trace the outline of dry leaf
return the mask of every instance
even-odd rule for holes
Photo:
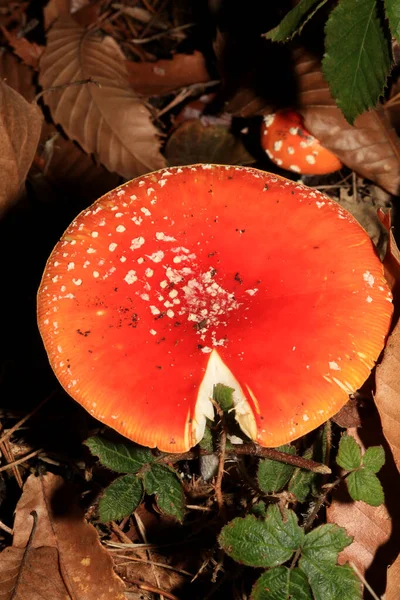
[[[170,166],[176,166],[200,163],[206,163],[240,165],[247,165],[254,162],[254,158],[248,153],[239,139],[229,132],[227,128],[220,125],[215,125],[205,126],[198,120],[186,121],[177,128],[169,138],[165,151],[168,162]]]
[[[82,512],[76,502],[72,487],[68,485],[59,477],[49,473],[39,477],[31,475],[25,484],[22,497],[17,505],[14,527],[13,546],[6,549],[1,553],[0,568],[0,596],[6,600],[17,598],[21,600],[95,600],[124,600],[124,584],[113,571],[111,557],[101,545],[94,527],[85,522]],[[36,519],[31,515],[34,510],[37,515]]]
[[[400,253],[395,238],[392,227],[392,220],[391,209],[386,213],[381,209],[379,209],[377,214],[382,224],[385,228],[388,234],[388,240],[386,252],[383,261],[385,276],[392,291],[394,299],[394,303],[395,315],[399,312],[398,300],[400,299]]]
[[[44,24],[44,29],[47,31],[59,17],[72,16],[76,22],[82,26],[87,26],[93,23],[98,17],[100,13],[100,2],[90,2],[90,0],[50,0],[44,8],[43,10]]]
[[[398,600],[400,597],[400,553],[397,558],[393,564],[389,567],[387,575],[387,585],[386,589],[385,600]]]
[[[14,32],[8,31],[5,27],[0,27],[9,44],[13,49],[15,53],[26,65],[36,69],[38,68],[40,58],[44,50],[44,46],[40,46],[36,43],[30,42],[24,37],[20,37]]]
[[[38,143],[43,119],[42,114],[38,107],[28,103],[19,93],[0,80],[0,169],[1,173],[0,186],[0,216],[17,201],[23,189],[27,173],[31,165]]]
[[[44,89],[90,78],[99,84],[73,85],[58,91],[44,93],[45,102],[49,107],[54,121],[62,126],[68,137],[75,139],[86,152],[94,154],[109,171],[116,172],[127,178],[132,178],[147,172],[159,169],[165,166],[165,161],[159,151],[160,144],[148,110],[130,88],[124,63],[125,59],[116,42],[110,37],[100,38],[94,33],[87,33],[70,18],[64,17],[56,22],[49,32],[46,50],[40,62],[39,82]]]
[[[298,107],[304,118],[306,127],[314,136],[318,138],[323,146],[334,152],[344,164],[364,177],[372,180],[392,194],[398,194],[400,190],[400,141],[384,109],[380,108],[366,112],[356,119],[355,126],[350,126],[344,118],[331,95],[328,86],[323,77],[319,61],[304,52],[296,54],[295,63],[295,70],[298,78],[299,90]]]
[[[191,54],[175,54],[171,60],[160,60],[156,62],[140,62],[126,61],[126,66],[130,83],[133,89],[139,94],[145,96],[160,95],[167,94],[179,88],[195,84],[204,83],[210,81],[210,77],[207,70],[204,57],[198,50]]]
[[[400,363],[400,322],[398,322],[388,340],[381,363],[376,370],[376,386],[375,403],[378,409],[381,419],[383,431],[386,439],[390,445],[397,468],[400,470],[400,381],[399,377]]]
[[[354,563],[378,595],[384,594],[385,586],[385,578],[388,565],[392,562],[397,553],[399,541],[399,507],[398,503],[399,483],[393,481],[393,472],[395,468],[389,454],[386,458],[386,463],[378,475],[384,488],[385,494],[385,505],[374,507],[360,501],[352,501],[348,494],[345,484],[335,491],[331,505],[327,510],[327,521],[336,523],[345,528],[348,534],[354,538],[352,544],[339,554],[339,562],[342,564],[348,561]],[[353,428],[347,430],[347,434],[355,438],[363,449],[372,445],[378,445],[382,440],[382,432],[379,425],[378,415],[376,413],[364,421],[362,427],[357,429]]]
[[[22,63],[10,52],[0,52],[0,78],[17,92],[19,92],[29,103],[36,97],[36,90],[33,81],[33,70]]]

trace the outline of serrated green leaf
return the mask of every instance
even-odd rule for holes
[[[396,38],[400,43],[400,4],[398,0],[384,0],[386,14],[389,21],[392,36]]]
[[[337,464],[345,470],[350,471],[359,468],[361,464],[361,451],[360,447],[354,438],[345,434],[341,439],[339,443],[339,447],[338,454],[336,460]]]
[[[390,46],[390,40],[385,35],[377,11],[376,0],[341,0],[330,14],[326,25],[325,52],[322,64],[323,74],[329,85],[332,94],[348,122],[353,125],[355,118],[366,110],[377,105],[379,99],[382,95],[390,69],[392,60]]]
[[[259,486],[261,490],[267,493],[278,492],[287,484],[295,469],[293,466],[268,459],[264,459],[259,461],[257,477]],[[295,448],[288,444],[276,449],[280,451],[292,455],[296,453]]]
[[[326,524],[318,527],[306,534],[302,550],[302,555],[312,560],[319,560],[325,563],[335,565],[338,553],[351,544],[352,538],[348,536],[345,529],[335,524]]]
[[[150,469],[143,474],[143,482],[146,493],[150,495],[155,494],[157,505],[162,512],[172,517],[181,522],[183,520],[185,511],[185,500],[181,482],[174,470],[166,466],[158,464],[153,464]]]
[[[286,567],[276,567],[266,572],[256,581],[251,594],[251,600],[312,600],[311,592],[306,575],[298,568],[291,570]]]
[[[199,447],[203,450],[207,452],[211,452],[211,454],[214,450],[213,438],[212,433],[210,427],[210,426],[207,422],[204,432],[203,438],[201,439],[199,443]]]
[[[264,36],[266,38],[276,42],[280,42],[287,41],[293,37],[296,33],[299,34],[304,26],[327,1],[328,0],[301,0],[282,20],[278,26],[267,32]]]
[[[349,565],[340,566],[327,564],[319,561],[317,557],[312,559],[302,557],[299,562],[300,568],[304,571],[308,578],[313,594],[314,600],[362,600],[361,584],[353,570]]]
[[[374,473],[378,473],[385,463],[385,452],[382,446],[374,446],[369,448],[368,448],[362,458],[362,463],[365,468]]]
[[[291,479],[289,483],[288,489],[296,498],[300,502],[304,502],[309,494],[310,494],[313,483],[317,480],[318,475],[310,471],[304,469],[296,468]],[[312,459],[313,457],[313,448],[311,447],[306,450],[303,454],[303,458]]]
[[[119,473],[137,473],[145,464],[153,462],[154,458],[150,449],[130,444],[118,443],[114,443],[99,437],[95,436],[85,441],[85,445],[89,448],[93,455],[98,456],[102,465]]]
[[[363,468],[351,473],[346,479],[349,493],[352,499],[362,501],[372,506],[378,506],[384,503],[384,494],[382,486],[379,480],[375,474],[367,469]]]
[[[266,516],[267,507],[265,502],[261,500],[255,504],[251,507],[251,514],[252,514],[259,518],[265,518]]]
[[[284,521],[277,505],[271,505],[268,509],[265,521],[258,520],[250,514],[244,518],[236,518],[223,528],[219,537],[219,542],[224,551],[235,560],[246,565],[256,567],[274,567],[280,565],[291,557],[294,551],[301,546],[304,539],[304,530],[298,526],[296,513],[290,510],[284,510]]]
[[[128,474],[116,479],[111,485],[106,488],[102,497],[99,503],[99,516],[101,521],[104,522],[121,519],[132,514],[139,504],[143,495],[143,488],[141,480],[137,476],[132,474]]]
[[[234,388],[232,388],[220,383],[214,385],[213,395],[213,399],[218,403],[224,412],[227,412],[232,409],[234,405],[233,400],[233,396]]]

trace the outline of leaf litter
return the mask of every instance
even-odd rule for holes
[[[0,192],[2,264],[7,281],[16,283],[15,290],[2,298],[2,314],[13,315],[19,305],[23,314],[5,324],[0,383],[6,389],[24,389],[21,414],[55,384],[48,372],[36,337],[29,337],[34,317],[34,296],[40,274],[53,242],[77,212],[121,181],[170,164],[205,163],[250,164],[270,171],[273,167],[260,151],[257,131],[261,116],[291,104],[301,111],[308,129],[338,155],[347,168],[333,177],[304,179],[332,196],[359,218],[383,256],[387,235],[375,213],[378,207],[386,211],[400,186],[400,145],[396,130],[396,103],[388,104],[359,116],[352,128],[344,119],[332,98],[321,71],[320,55],[294,46],[279,51],[253,36],[268,29],[268,23],[248,23],[243,43],[244,22],[225,21],[214,6],[215,31],[210,31],[207,48],[196,43],[196,15],[184,2],[178,7],[146,0],[135,5],[63,0],[50,0],[42,13],[28,16],[26,3],[0,4],[0,22],[4,47],[0,56],[1,139],[3,170]],[[393,331],[376,374],[376,391],[372,379],[333,422],[333,437],[328,444],[334,454],[340,426],[356,438],[363,448],[386,443],[386,463],[381,474],[386,502],[377,508],[351,499],[342,484],[330,494],[319,487],[325,480],[298,468],[287,489],[259,489],[257,455],[236,454],[228,444],[222,482],[223,506],[217,509],[214,488],[197,472],[192,452],[177,462],[171,459],[143,475],[148,489],[138,488],[136,512],[129,516],[129,502],[120,508],[118,523],[98,524],[98,500],[115,477],[88,456],[59,449],[53,440],[47,449],[35,436],[35,426],[44,432],[60,425],[50,408],[32,420],[32,425],[13,432],[2,465],[20,459],[17,469],[26,485],[16,509],[13,542],[10,546],[11,516],[9,507],[0,518],[0,542],[3,549],[0,570],[0,590],[12,598],[16,582],[20,598],[100,598],[102,584],[109,597],[137,597],[198,598],[233,594],[247,598],[255,578],[245,569],[227,564],[216,544],[217,535],[228,521],[251,514],[265,515],[265,507],[274,503],[284,511],[295,508],[300,515],[305,506],[320,505],[318,519],[342,525],[355,540],[340,554],[340,563],[349,560],[380,596],[386,591],[387,600],[397,599],[400,578],[396,554],[399,538],[396,493],[392,484],[399,458],[397,366],[399,345],[398,326]],[[265,573],[265,581],[285,579],[300,595],[315,578],[315,566],[306,553],[290,577],[283,565]],[[58,513],[49,498],[66,493],[69,488],[51,469],[67,476],[72,465],[89,521],[97,526],[88,525],[70,494],[71,504]],[[192,120],[178,116],[209,87],[216,95]],[[322,456],[317,438],[296,442],[296,453],[306,458]],[[78,442],[99,431],[98,424],[79,412]],[[172,495],[159,500],[158,484],[173,467],[179,475],[168,483]],[[20,279],[19,251],[27,253],[33,272],[29,281]],[[5,403],[0,418],[9,427],[21,416]],[[79,587],[92,566],[97,595]],[[12,485],[11,469],[0,473],[0,495]],[[218,427],[209,430],[211,449],[218,460]],[[266,82],[266,74],[276,61],[281,74],[273,84]],[[184,493],[186,506],[179,509],[177,523],[173,499]],[[28,360],[21,368],[21,347],[15,340],[24,340],[28,334],[29,342],[23,351]],[[125,595],[124,584],[112,572],[111,554],[118,571],[130,587]],[[373,397],[379,412],[371,417],[365,416]],[[91,561],[79,562],[83,542]],[[47,39],[39,36],[35,18],[43,24]],[[26,478],[31,467],[49,473]],[[17,366],[23,370],[18,382],[10,376]],[[393,286],[399,285],[398,269],[391,270]],[[46,376],[40,383],[34,374],[37,365]],[[299,473],[308,483],[298,490]],[[18,238],[22,247],[10,254]],[[323,505],[332,498],[325,515]]]

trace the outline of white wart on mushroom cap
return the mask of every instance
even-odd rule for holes
[[[198,442],[203,435],[206,417],[213,418],[211,399],[214,384],[223,383],[235,388],[236,417],[244,432],[263,446],[276,446],[300,437],[334,415],[368,376],[383,346],[392,315],[391,296],[383,276],[383,268],[366,233],[348,212],[319,192],[252,168],[199,165],[158,171],[127,183],[107,194],[76,218],[55,248],[47,264],[38,295],[38,322],[50,362],[64,389],[98,419],[138,443],[171,452],[183,452]]]

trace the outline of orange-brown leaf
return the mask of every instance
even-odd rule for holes
[[[44,47],[29,41],[25,37],[20,37],[14,32],[9,31],[3,27],[1,29],[9,44],[13,49],[15,53],[26,65],[36,69],[38,68],[40,58],[44,51]]]
[[[10,52],[4,52],[0,54],[0,78],[9,86],[24,97],[29,103],[36,97],[36,90],[33,81],[33,70],[25,65],[17,59],[15,55]]]
[[[393,564],[389,567],[387,575],[387,585],[386,589],[385,600],[398,600],[400,597],[400,553],[397,558]]]
[[[24,600],[63,600],[67,598],[82,600],[124,600],[124,584],[113,571],[111,557],[101,545],[94,527],[85,522],[82,512],[78,506],[72,489],[59,477],[52,474],[37,477],[32,474],[25,483],[23,494],[17,506],[14,527],[13,545],[2,552],[0,562],[0,596],[6,600],[17,598]],[[36,525],[31,514],[33,510],[37,513]]]
[[[179,88],[195,84],[204,83],[210,80],[204,57],[198,50],[191,54],[177,54],[170,60],[160,60],[156,62],[140,62],[126,61],[129,80],[133,89],[139,94],[145,96],[160,95],[167,94]]]
[[[0,170],[1,174],[0,183],[0,215],[17,202],[22,191],[27,173],[31,165],[37,146],[41,129],[43,117],[37,106],[28,103],[24,98],[5,83],[0,80]]]
[[[130,88],[123,55],[115,41],[110,37],[101,38],[94,32],[87,33],[68,16],[58,20],[48,33],[48,43],[40,64],[39,82],[45,90],[51,87],[60,86],[92,78],[100,87],[94,83],[68,86],[60,90],[45,92],[44,98],[49,107],[54,121],[62,126],[68,137],[76,140],[87,153],[94,154],[109,171],[116,172],[127,178],[132,178],[147,172],[159,169],[165,166],[165,161],[159,151],[160,144],[156,129],[152,123],[149,111]]]
[[[381,418],[382,426],[385,437],[390,446],[398,469],[400,470],[400,381],[399,377],[400,363],[400,321],[395,327],[387,343],[381,364],[377,367],[376,374],[376,387],[375,402]]]

